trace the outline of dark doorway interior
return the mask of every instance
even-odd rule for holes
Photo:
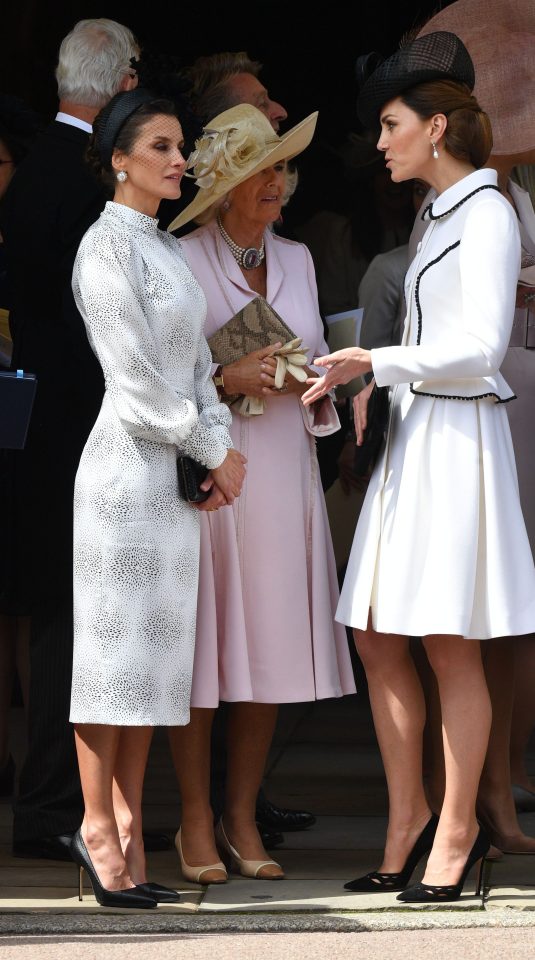
[[[258,0],[253,4],[171,4],[165,0],[139,5],[111,0],[105,4],[84,0],[59,0],[50,6],[38,0],[24,0],[20,3],[8,4],[2,18],[3,47],[0,68],[0,89],[23,97],[48,116],[55,108],[55,86],[53,74],[59,41],[80,18],[105,16],[124,22],[132,28],[141,43],[153,49],[179,55],[186,64],[200,55],[223,50],[245,50],[265,64],[264,78],[273,96],[287,106],[290,119],[296,121],[314,109],[320,110],[320,134],[334,139],[355,126],[353,65],[357,55],[376,48],[386,54],[393,52],[403,34],[427,20],[437,9],[448,5],[450,0],[378,0],[364,0],[351,4],[332,2],[320,7],[321,13],[312,13],[312,5],[287,4]]]

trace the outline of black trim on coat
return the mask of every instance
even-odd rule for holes
[[[504,399],[500,398],[499,395],[494,392],[490,392],[479,395],[467,396],[448,395],[436,394],[419,390],[414,388],[413,383],[409,385],[412,394],[430,397],[440,399],[457,400],[472,401],[491,397],[495,398],[497,404],[507,403],[517,398],[516,394]]]
[[[427,216],[432,222],[443,218],[454,212],[468,200],[481,191],[487,189],[492,189],[501,192],[499,186],[492,184],[485,184],[477,188],[467,195],[459,200],[455,205],[442,213],[434,215],[433,210],[433,205],[436,201],[437,198],[426,207],[421,216],[422,222]]]
[[[419,295],[420,282],[425,272],[430,268],[438,263],[450,252],[460,245],[461,240],[458,240],[443,251],[438,257],[426,264],[418,276],[415,285],[415,300],[418,318],[417,347],[421,344],[421,339],[423,316]],[[414,382],[410,382],[409,386],[412,394],[441,399],[472,401],[491,397],[495,398],[497,403],[506,403],[516,398],[516,394],[503,400],[499,395],[494,392],[490,392],[478,395],[467,396],[445,395],[421,391],[414,388]]]

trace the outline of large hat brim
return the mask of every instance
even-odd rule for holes
[[[435,31],[450,31],[458,35],[466,47],[474,63],[476,78],[474,95],[491,120],[493,137],[492,156],[514,156],[535,150],[535,126],[533,122],[533,101],[535,94],[535,3],[531,0],[469,0],[458,0],[436,14],[420,31],[419,37]]]
[[[177,229],[195,218],[209,207],[227,194],[232,189],[259,172],[283,160],[289,160],[301,153],[310,143],[314,134],[319,112],[315,111],[286,133],[282,135],[277,143],[242,175],[226,180],[217,181],[213,188],[199,188],[194,200],[170,223],[167,229],[170,232]]]

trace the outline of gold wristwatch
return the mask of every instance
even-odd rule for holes
[[[218,365],[213,375],[213,381],[216,388],[219,393],[224,393],[225,388],[224,384],[223,369],[221,365]]]

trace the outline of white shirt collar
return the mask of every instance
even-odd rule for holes
[[[474,191],[484,186],[497,186],[497,171],[491,168],[482,168],[474,171],[464,177],[442,192],[432,203],[432,213],[434,217],[445,215],[465,199],[470,194]]]
[[[90,134],[92,133],[92,125],[83,120],[61,111],[56,114],[55,120],[78,128]]]

